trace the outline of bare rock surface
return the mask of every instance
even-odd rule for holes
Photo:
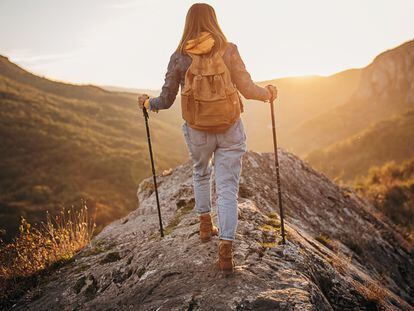
[[[377,102],[389,100],[394,101],[398,101],[411,107],[414,103],[414,41],[411,40],[394,49],[382,53],[376,57],[373,63],[366,67],[363,71],[360,85],[355,95],[355,99],[360,100],[371,100],[376,99]]]
[[[349,189],[339,187],[290,153],[280,150],[282,190],[286,217],[287,245],[279,245],[280,235],[273,154],[246,153],[243,162],[243,169],[239,195],[239,221],[236,241],[234,245],[237,269],[234,276],[222,277],[216,266],[218,242],[217,237],[207,243],[200,243],[198,235],[198,221],[193,209],[192,170],[189,162],[159,176],[159,191],[166,236],[159,236],[154,190],[150,178],[141,183],[138,190],[140,207],[126,217],[113,222],[94,238],[91,244],[76,255],[73,261],[58,270],[39,287],[27,294],[12,310],[414,310],[414,263],[412,246],[375,212],[374,208]]]

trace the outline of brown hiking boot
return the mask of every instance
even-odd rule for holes
[[[211,217],[209,213],[204,214],[200,215],[200,227],[199,232],[200,238],[202,242],[207,242],[211,240],[211,237],[218,234],[218,229],[217,227],[213,225]]]
[[[224,275],[229,275],[233,273],[235,264],[234,263],[232,249],[232,241],[224,240],[220,240],[219,245],[219,257],[218,264],[221,271]]]

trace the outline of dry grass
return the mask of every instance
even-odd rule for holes
[[[88,244],[93,234],[95,223],[89,218],[86,205],[80,211],[68,210],[62,210],[58,216],[52,218],[48,213],[46,223],[42,222],[40,228],[34,228],[23,217],[19,229],[19,234],[12,243],[4,245],[0,245],[0,280],[5,281],[18,278],[28,277],[57,263],[66,261],[73,257],[75,253]]]
[[[358,193],[366,197],[403,232],[403,234],[410,240],[414,233],[414,157],[402,163],[389,162],[380,167],[372,167],[367,176],[359,178],[355,181],[354,186]]]

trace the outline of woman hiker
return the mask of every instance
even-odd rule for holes
[[[158,97],[150,98],[146,95],[140,95],[138,99],[139,106],[155,112],[162,109],[168,109],[173,103],[181,85],[181,97],[182,115],[185,121],[182,128],[189,153],[193,163],[193,183],[195,199],[195,209],[200,221],[199,233],[202,242],[210,241],[212,236],[219,235],[218,265],[223,274],[231,274],[234,269],[232,243],[235,238],[238,216],[238,205],[237,201],[242,161],[242,157],[246,150],[246,137],[240,116],[242,105],[238,91],[246,98],[264,101],[273,101],[278,96],[276,87],[269,85],[263,88],[255,84],[246,69],[235,44],[228,42],[218,23],[214,9],[209,4],[197,3],[192,5],[187,13],[183,35],[177,49],[171,56],[161,93]],[[217,199],[218,228],[214,226],[211,217],[210,179],[212,170],[211,160],[213,156]]]

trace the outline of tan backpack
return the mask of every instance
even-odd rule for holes
[[[215,53],[213,56],[189,54],[192,58],[192,62],[185,75],[185,82],[184,87],[181,93],[181,100],[182,116],[187,122],[190,127],[199,130],[217,133],[226,131],[239,117],[242,110],[241,100],[238,92],[231,80],[230,72],[225,64],[221,53]]]

